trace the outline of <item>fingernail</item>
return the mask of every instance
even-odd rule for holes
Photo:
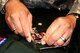
[[[41,44],[44,45],[46,44],[46,42],[42,40],[41,39]]]
[[[29,42],[31,42],[31,38],[28,37],[27,40]]]

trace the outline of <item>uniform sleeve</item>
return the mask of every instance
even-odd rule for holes
[[[0,11],[1,11],[8,0],[0,0]]]
[[[80,14],[80,0],[76,0],[73,5],[71,9],[68,14],[75,13]]]

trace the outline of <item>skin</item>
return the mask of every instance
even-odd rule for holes
[[[5,18],[6,22],[9,26],[12,31],[15,29],[17,29],[13,32],[16,34],[19,34],[24,37],[25,37],[28,42],[31,42],[32,39],[31,36],[32,31],[33,33],[32,28],[32,15],[28,9],[29,8],[25,7],[24,3],[23,5],[19,0],[9,0],[5,6],[6,13],[5,14]],[[65,46],[68,44],[71,36],[76,24],[76,19],[74,15],[69,15],[62,17],[57,17],[59,18],[55,19],[55,22],[54,20],[50,26],[49,26],[44,37],[43,37],[41,41],[42,45],[46,44],[50,45],[54,45],[58,47]],[[64,44],[64,41],[59,37],[62,37],[66,39],[67,40]]]
[[[28,9],[18,0],[9,0],[5,6],[6,14],[5,15],[5,19],[7,23],[13,32],[13,30],[16,29],[14,32],[16,34],[20,34],[20,35],[25,37],[29,43],[30,41],[31,43],[31,34],[30,34],[32,31],[32,15]]]
[[[56,19],[54,19],[56,20],[52,22],[52,23],[48,28],[45,35],[42,40],[41,43],[42,41],[42,45],[46,44],[51,45],[55,45],[57,47],[66,46],[69,42],[71,36],[76,24],[76,20],[75,16],[71,15],[69,15],[64,17],[60,17]],[[66,39],[67,40],[64,44],[64,41],[59,37],[62,37]]]

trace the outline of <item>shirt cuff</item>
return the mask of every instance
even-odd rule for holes
[[[79,14],[80,14],[80,1],[78,0],[76,1],[75,1],[71,9],[68,14],[74,13]]]
[[[4,6],[8,0],[0,0],[0,12],[4,7]]]

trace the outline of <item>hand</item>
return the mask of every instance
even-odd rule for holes
[[[12,30],[17,29],[13,32],[16,34],[20,34],[22,36],[26,37],[27,41],[30,42],[31,42],[31,37],[30,33],[32,32],[32,15],[26,7],[18,0],[10,0],[5,6],[6,13],[5,16],[6,14],[5,19],[7,23],[11,29]]]
[[[52,23],[47,30],[45,35],[42,39],[41,42],[43,45],[47,43],[49,45],[53,45],[57,47],[66,46],[69,42],[71,36],[74,28],[75,28],[76,22],[76,18],[72,15],[67,15],[69,16],[61,17],[58,18],[53,22]],[[64,42],[61,38],[62,37],[64,38],[68,41]]]

